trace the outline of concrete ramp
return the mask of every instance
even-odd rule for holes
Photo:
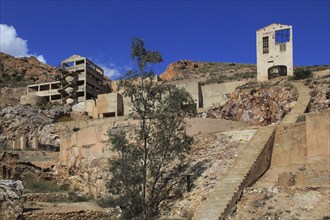
[[[231,213],[233,208],[237,202],[244,188],[252,184],[262,175],[266,172],[270,165],[271,153],[274,141],[275,131],[275,126],[266,127],[260,128],[254,135],[241,154],[236,159],[232,167],[228,169],[229,171],[210,193],[207,198],[206,202],[199,208],[192,219],[195,220],[217,220],[227,216],[227,215]]]

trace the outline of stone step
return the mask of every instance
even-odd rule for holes
[[[270,126],[258,130],[246,146],[244,151],[237,157],[233,165],[229,169],[229,173],[224,176],[214,188],[206,200],[205,205],[200,208],[192,219],[195,220],[218,220],[224,213],[224,212],[233,198],[236,193],[237,196],[237,190],[241,189],[244,180],[251,170],[255,163],[255,162],[262,152],[265,145],[270,139],[270,138],[274,133],[275,128]]]

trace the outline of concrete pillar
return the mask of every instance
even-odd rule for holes
[[[33,137],[31,141],[31,145],[32,149],[37,150],[38,150],[38,141],[37,137]]]
[[[11,149],[15,150],[16,148],[16,142],[17,141],[14,140],[10,141],[9,145]]]
[[[19,147],[21,150],[25,150],[26,148],[26,139],[25,135],[22,135],[19,140]]]

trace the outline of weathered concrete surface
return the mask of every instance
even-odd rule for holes
[[[282,166],[286,166],[294,164],[302,164],[306,163],[306,156],[307,152],[306,143],[306,129],[304,124],[295,124],[291,125],[283,125],[277,127],[275,141],[272,156],[272,160],[271,167]]]
[[[72,121],[60,122],[59,124],[63,125],[67,127],[71,130],[75,128],[77,128],[82,129],[90,126],[101,125],[106,123],[111,124],[118,122],[120,122],[128,119],[128,117],[126,116],[120,116],[122,117],[112,118],[95,119],[85,120],[78,120]]]
[[[38,105],[44,103],[48,102],[47,101],[44,97],[33,94],[29,94],[21,96],[20,100],[20,104],[26,105],[27,104],[34,105]]]
[[[313,141],[319,137],[317,132],[312,132],[313,136],[307,135],[307,131],[313,127],[308,128],[307,123],[298,123],[296,124],[290,124],[278,126],[276,130],[276,136],[272,156],[270,169],[266,173],[253,187],[263,187],[286,186],[292,185],[300,187],[330,187],[330,159],[328,155],[329,145],[322,143],[327,139],[318,139],[321,141]],[[322,127],[326,130],[319,131],[320,136],[330,132],[329,128]],[[290,183],[287,177],[293,178]],[[320,116],[313,116],[316,118],[320,119]],[[310,141],[314,144],[307,145]],[[323,125],[327,123],[324,120]],[[309,151],[311,155],[307,155]],[[312,115],[312,121],[314,119]]]
[[[186,124],[187,122],[186,129],[186,134],[192,136],[198,134],[211,133],[225,131],[235,129],[239,129],[248,127],[251,126],[247,123],[222,119],[201,118],[192,118],[190,119],[185,119]]]
[[[98,95],[97,99],[96,100],[96,104],[97,112],[98,116],[102,118],[107,116],[107,114],[111,114],[111,116],[122,116],[124,113],[123,99],[121,94],[120,94],[116,92],[115,93],[111,93],[103,94]]]
[[[103,157],[108,155],[104,152],[109,150],[105,143],[108,138],[107,133],[108,128],[109,129],[110,125],[104,122],[103,124],[86,127],[79,130],[70,134],[63,134],[61,137],[61,145],[59,158],[59,162],[63,165],[67,165],[69,166],[73,164],[78,160],[85,158],[91,160]]]
[[[176,84],[176,87],[180,88],[184,88],[192,97],[196,104],[197,109],[198,108],[202,108],[203,106],[203,102],[204,98],[202,94],[201,87],[201,83],[199,82],[192,82],[188,83],[182,83]]]
[[[215,84],[205,85],[201,87],[202,91],[203,101],[203,107],[206,108],[211,107],[215,104],[220,104],[220,105],[224,104],[227,100],[227,96],[226,95],[231,93],[234,92],[237,87],[242,85],[246,83],[246,81],[236,81],[232,82],[218,84]]]
[[[330,158],[330,110],[318,113],[306,114],[306,128],[307,150],[307,159],[309,163],[313,163],[319,161],[321,161]]]
[[[229,170],[230,170],[224,178],[214,187],[203,206],[197,211],[192,219],[199,220],[217,220],[230,214],[232,210],[239,198],[244,188],[255,182],[269,168],[272,148],[274,142],[275,127],[270,126],[259,129],[252,138],[245,148],[245,154],[240,154],[236,159],[233,165]]]

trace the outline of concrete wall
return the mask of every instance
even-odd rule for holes
[[[185,119],[186,124],[187,122],[186,131],[187,135],[193,136],[194,135],[199,134],[219,132],[228,130],[235,129],[245,128],[249,126],[249,124],[242,122],[233,121],[222,119],[199,118],[193,118],[191,119]]]
[[[275,142],[273,150],[271,166],[274,167],[283,167],[295,164],[302,164],[306,163],[306,157],[307,153],[306,144],[306,129],[305,125],[300,123],[301,124],[295,124],[278,126],[276,130]]]
[[[330,110],[322,112],[316,113],[311,113],[306,115],[306,129],[307,149],[307,158],[309,163],[313,163],[322,160],[330,158]]]
[[[246,81],[233,81],[235,82],[231,82],[218,84],[205,85],[201,87],[203,99],[203,107],[206,108],[211,107],[215,104],[222,104],[226,103],[227,99],[226,95],[231,93],[234,92],[237,87],[242,85],[246,83]]]
[[[59,162],[63,165],[67,165],[69,166],[73,164],[78,160],[84,159],[91,160],[98,158],[104,157],[108,155],[106,152],[109,152],[109,148],[107,146],[106,141],[108,140],[107,131],[111,125],[107,123],[103,123],[99,125],[90,126],[79,130],[70,134],[62,134],[60,139],[60,143],[61,149],[60,147]]]
[[[303,187],[329,187],[330,179],[329,171],[330,173],[329,137],[330,133],[329,122],[329,112],[321,112],[319,113],[312,113],[307,115],[306,123],[301,123],[281,125],[277,126],[276,133],[271,162],[271,167],[267,172],[255,186],[260,188],[278,186],[287,186],[291,185]]]
[[[188,83],[182,83],[176,84],[176,87],[179,88],[183,88],[191,95],[195,102],[197,108],[202,108],[203,106],[203,98],[201,89],[201,85],[200,82],[190,82]]]
[[[268,80],[268,71],[270,67],[276,66],[283,65],[287,67],[287,75],[293,75],[293,46],[292,26],[288,25],[278,24],[275,23],[260,29],[256,33],[257,57],[257,77],[258,81],[263,81]],[[282,30],[285,29],[289,29],[290,34],[290,38],[289,42],[286,42],[284,46],[286,47],[285,51],[280,50],[281,44],[275,42],[275,32],[278,30]],[[268,53],[263,53],[263,37],[268,37],[269,51]]]
[[[103,94],[98,95],[96,102],[97,113],[101,118],[107,114],[115,114],[112,116],[122,116],[124,113],[123,99],[121,94],[120,94],[116,92],[115,93],[111,93]]]

